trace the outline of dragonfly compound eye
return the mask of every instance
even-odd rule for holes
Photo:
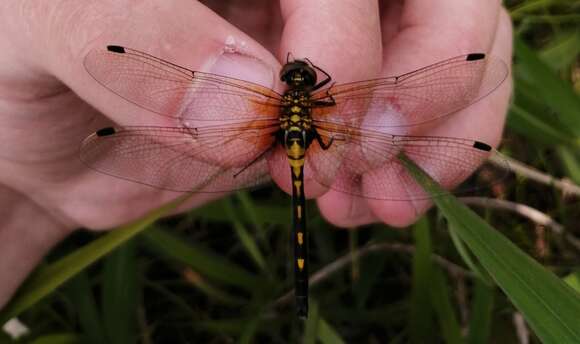
[[[294,61],[286,64],[282,69],[280,73],[280,80],[290,85],[297,85],[312,86],[316,84],[317,77],[315,71],[305,61],[299,60]]]

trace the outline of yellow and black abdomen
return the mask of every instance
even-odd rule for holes
[[[292,218],[294,249],[295,290],[298,316],[306,317],[308,313],[308,240],[306,228],[304,187],[304,169],[306,150],[311,140],[311,123],[309,101],[309,96],[306,91],[292,90],[286,93],[284,97],[285,100],[280,119],[284,135],[283,142],[291,169],[292,193]]]

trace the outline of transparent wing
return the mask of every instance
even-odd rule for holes
[[[362,123],[366,126],[385,127],[402,127],[416,125],[438,119],[463,109],[489,94],[505,80],[509,71],[507,66],[502,60],[482,54],[469,54],[448,59],[403,75],[344,84],[333,86],[314,95],[314,100],[330,101],[332,97],[336,101],[336,106],[314,108],[311,113],[314,119],[347,124]]]
[[[80,158],[85,164],[99,172],[166,190],[185,192],[223,192],[256,186],[269,180],[269,174],[266,158],[275,141],[273,134],[280,128],[276,121],[254,121],[225,126],[219,126],[199,128],[161,127],[138,127],[104,128],[89,136],[81,145]]]
[[[403,153],[422,168],[434,179],[447,188],[453,188],[469,177],[487,158],[494,151],[487,144],[477,141],[457,138],[443,137],[393,135],[370,129],[363,129],[340,124],[316,122],[316,129],[325,143],[332,141],[332,145],[324,151],[317,143],[313,143],[307,153],[306,162],[312,178],[321,184],[337,191],[365,198],[388,200],[408,200],[432,198],[432,195],[426,193],[407,172],[399,157]],[[453,192],[461,194],[487,188],[505,178],[509,169],[506,161],[504,167],[498,170],[499,174],[492,176],[482,184],[467,184],[457,189]]]
[[[136,50],[117,46],[108,46],[107,49],[94,49],[85,57],[84,64],[87,71],[98,82],[121,97],[145,109],[161,115],[186,120],[229,120],[263,118],[273,118],[278,116],[281,96],[273,90],[250,82],[208,73],[193,71]]]

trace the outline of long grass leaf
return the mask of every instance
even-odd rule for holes
[[[340,336],[336,330],[323,318],[319,318],[318,326],[318,330],[317,337],[320,342],[324,344],[342,344],[346,343]]]
[[[475,279],[474,292],[470,316],[468,343],[471,344],[484,344],[489,343],[489,337],[490,339],[492,314],[494,306],[494,287],[489,285],[487,282],[479,279]]]
[[[436,314],[440,325],[442,336],[445,340],[446,343],[455,344],[463,343],[461,335],[461,330],[454,310],[450,298],[451,295],[448,284],[441,270],[438,266],[434,266],[430,274],[432,280],[430,284],[430,297],[431,303]]]
[[[315,300],[311,300],[309,307],[309,314],[307,320],[306,318],[306,323],[304,333],[304,337],[303,344],[315,344],[317,336],[319,323],[320,319],[319,308],[318,304]]]
[[[476,257],[514,304],[521,312],[540,339],[545,343],[573,343],[580,342],[580,326],[578,326],[578,316],[580,312],[580,295],[555,275],[547,270],[489,225],[476,214],[452,196],[434,197],[434,202],[449,222],[453,223],[458,235],[467,245]],[[430,193],[442,193],[441,187],[434,182],[431,178],[409,159],[405,157],[400,157],[414,178]]]
[[[136,249],[134,241],[130,241],[119,248],[106,258],[104,264],[102,301],[103,307],[103,321],[110,343],[115,344],[127,344],[136,342],[137,336],[137,316],[138,294],[138,281],[136,257]]]
[[[412,343],[425,343],[432,339],[434,324],[433,310],[431,306],[429,290],[432,288],[432,280],[431,273],[433,266],[431,259],[432,250],[429,229],[429,224],[426,218],[422,218],[413,226],[413,233],[415,241],[415,252],[413,258],[413,267],[410,316],[409,323],[409,330],[410,338]]]
[[[226,259],[212,252],[205,248],[185,240],[174,234],[156,228],[152,228],[142,235],[151,248],[164,255],[177,260],[191,267],[198,272],[222,282],[252,290],[261,285],[262,280],[258,277],[240,267]]]
[[[90,344],[100,344],[108,341],[104,329],[99,309],[98,309],[87,273],[83,271],[70,280],[67,286],[67,290],[75,307],[83,334],[84,341]]]
[[[523,77],[535,85],[538,89],[537,96],[542,98],[546,104],[550,106],[558,115],[558,119],[577,136],[580,136],[580,116],[577,115],[580,108],[580,97],[574,91],[571,85],[557,77],[551,69],[533,52],[520,39],[516,38],[515,43],[515,49],[518,60],[517,68],[519,76]]]
[[[265,271],[266,269],[266,262],[264,257],[261,252],[255,239],[250,233],[244,225],[238,218],[235,211],[230,199],[225,199],[223,203],[225,212],[230,221],[233,225],[235,231],[242,244],[246,251],[252,259],[255,264],[260,270]]]

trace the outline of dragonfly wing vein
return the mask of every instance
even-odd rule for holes
[[[85,58],[84,65],[91,76],[104,86],[124,99],[152,112],[165,116],[179,119],[184,122],[188,120],[210,121],[238,119],[272,118],[278,117],[281,96],[273,90],[250,82],[213,74],[193,71],[136,50],[124,48],[123,52],[100,49],[93,49]]]
[[[103,136],[93,134],[86,139],[81,148],[81,160],[90,167],[100,172],[165,190],[185,192],[224,192],[256,186],[269,180],[269,172],[265,152],[269,151],[274,143],[273,128],[261,131],[259,135],[248,135],[243,132],[232,130],[228,133],[205,135],[203,129],[194,131],[189,128],[157,127],[126,127],[115,129],[114,134]]]
[[[483,98],[497,88],[506,78],[509,71],[507,65],[500,59],[493,57],[487,57],[475,60],[468,60],[468,55],[456,57],[410,73],[397,76],[338,85],[317,93],[313,98],[327,100],[331,95],[337,104],[333,107],[321,107],[313,109],[313,118],[344,123],[357,119],[364,122],[366,126],[387,127],[410,127],[436,120],[461,110]]]

